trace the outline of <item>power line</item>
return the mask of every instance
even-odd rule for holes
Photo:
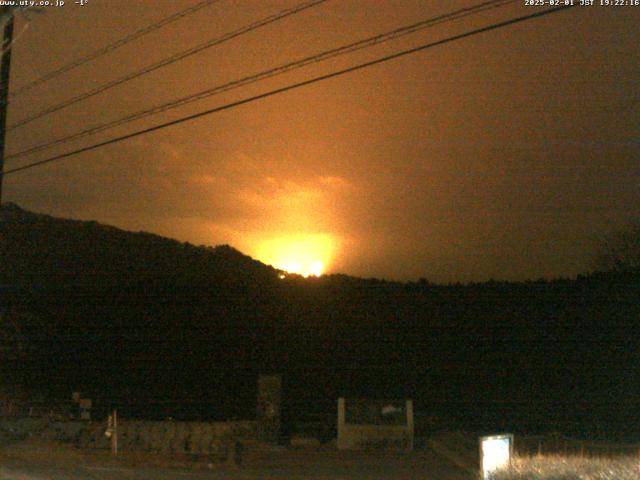
[[[131,73],[97,87],[89,91],[62,102],[25,118],[9,126],[7,130],[11,131],[33,121],[104,92],[114,87],[196,54],[214,46],[219,45],[240,36],[320,4],[324,3],[329,0],[311,0],[286,9],[243,27],[176,54],[162,60],[143,69]]]
[[[462,18],[512,3],[517,0],[492,0],[434,17],[403,27],[326,51],[296,60],[265,71],[220,85],[159,105],[137,112],[103,124],[92,127],[68,136],[59,138],[46,143],[34,146],[6,157],[7,160],[18,158],[94,134],[153,115],[197,101],[201,100],[220,93],[232,90],[294,70],[335,57],[351,53],[411,34],[423,29]]]
[[[72,151],[8,170],[4,172],[5,176],[66,158],[102,147],[166,128],[212,114],[283,93],[319,82],[333,78],[425,50],[483,33],[562,11],[573,7],[576,5],[565,5],[518,17],[504,21],[432,42],[350,67],[279,88],[197,113],[121,136]]]
[[[69,63],[38,78],[30,82],[19,88],[9,96],[13,98],[63,74],[117,49],[143,36],[161,28],[180,19],[192,14],[222,0],[204,0],[194,5],[169,16],[155,23],[151,24],[136,31],[131,34],[120,39],[87,55]]]

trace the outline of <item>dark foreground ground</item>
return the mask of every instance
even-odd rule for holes
[[[325,479],[329,480],[392,479],[455,480],[469,480],[472,476],[436,452],[428,448],[408,454],[377,452],[339,452],[333,448],[293,449],[276,449],[247,452],[239,466],[220,463],[209,463],[204,459],[193,459],[127,452],[115,458],[105,451],[83,450],[70,446],[28,440],[24,442],[0,448],[0,480],[95,480],[188,479],[265,479]]]

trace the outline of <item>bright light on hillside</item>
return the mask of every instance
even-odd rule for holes
[[[262,261],[272,265],[276,268],[291,273],[301,275],[305,277],[322,275],[330,261],[334,248],[334,243],[329,235],[319,234],[313,235],[296,235],[271,239],[263,242],[258,249],[257,257]]]

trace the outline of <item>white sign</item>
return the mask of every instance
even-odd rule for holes
[[[481,474],[483,480],[492,480],[496,471],[509,466],[510,461],[513,449],[513,435],[509,434],[505,435],[499,435],[480,437],[480,452]]]

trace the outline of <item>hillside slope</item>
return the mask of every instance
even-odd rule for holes
[[[94,222],[60,219],[45,215],[28,212],[13,204],[6,204],[0,209],[2,275],[12,275],[12,282],[27,284],[49,281],[61,281],[76,285],[117,284],[127,284],[131,281],[155,281],[160,278],[191,285],[205,286],[218,282],[230,282],[236,284],[247,284],[274,280],[277,274],[276,270],[252,259],[227,245],[215,247],[199,247],[143,232],[133,233]]]
[[[550,429],[637,431],[633,426],[640,421],[640,349],[638,344],[640,315],[640,277],[632,275],[596,274],[568,280],[438,286],[424,283],[398,283],[336,275],[305,279],[293,276],[281,281],[277,271],[228,247],[197,247],[150,234],[127,232],[92,222],[65,220],[31,213],[9,204],[0,211],[0,305],[2,313],[0,374],[3,381],[64,398],[75,388],[117,405],[133,416],[188,418],[251,417],[255,405],[255,376],[260,372],[279,372],[284,374],[287,406],[291,412],[332,411],[337,396],[413,397],[419,410],[442,415],[467,427],[532,431]]]

